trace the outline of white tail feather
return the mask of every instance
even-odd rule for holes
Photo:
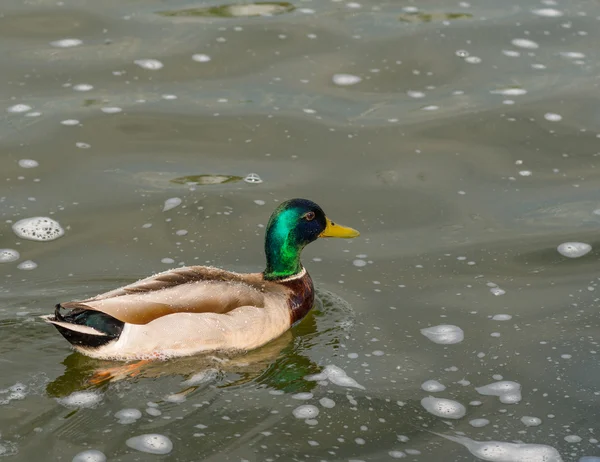
[[[60,326],[64,328],[72,331],[90,335],[102,336],[106,336],[108,335],[93,328],[88,326],[80,325],[57,321],[50,315],[46,315],[40,317],[46,321],[46,322]]]

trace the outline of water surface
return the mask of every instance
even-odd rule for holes
[[[582,456],[600,456],[597,264],[600,242],[598,74],[599,6],[583,1],[470,2],[300,1],[253,5],[172,1],[3,1],[0,19],[3,109],[0,119],[0,247],[19,251],[19,259],[0,265],[0,453],[15,461],[71,460],[84,450],[99,450],[111,461],[157,460],[266,461],[505,460],[484,451],[486,441],[496,441],[519,462],[522,443],[540,460],[578,461]],[[303,261],[316,283],[321,300],[303,323],[265,347],[238,358],[187,358],[148,366],[137,376],[92,384],[99,370],[120,365],[96,361],[72,352],[62,336],[38,319],[60,301],[89,297],[177,265],[210,264],[236,271],[262,271],[264,224],[280,200],[304,196],[318,202],[333,219],[362,231],[359,239],[319,241],[305,249]],[[56,219],[66,232],[57,240],[38,242],[18,238],[11,226],[20,219],[40,216]],[[168,437],[174,448],[166,455],[141,453],[129,439],[146,433]],[[456,325],[465,339],[443,343],[421,334],[421,329]],[[579,258],[566,258],[556,250],[564,242],[588,243],[593,249]],[[339,367],[349,378],[310,379]],[[479,393],[509,381],[511,393]],[[263,182],[242,181],[254,172]]]

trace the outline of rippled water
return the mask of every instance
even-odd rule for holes
[[[598,272],[600,212],[600,122],[598,94],[600,6],[582,1],[471,2],[301,1],[251,5],[148,0],[56,2],[4,0],[0,13],[0,51],[2,55],[0,152],[0,455],[15,460],[146,460],[261,461],[276,460],[379,461],[402,458],[425,461],[590,461],[600,456]],[[72,352],[60,334],[37,318],[59,302],[91,296],[179,264],[210,264],[237,271],[262,270],[264,225],[279,200],[302,196],[317,201],[332,218],[362,231],[359,239],[319,241],[306,249],[303,257],[323,299],[301,324],[265,347],[238,358],[189,358],[147,365],[138,376],[128,378],[117,363],[98,362]],[[51,217],[65,233],[42,241],[17,237],[12,226],[22,219]],[[455,326],[452,342],[434,342],[420,332],[436,326]],[[102,380],[106,367],[118,380]]]

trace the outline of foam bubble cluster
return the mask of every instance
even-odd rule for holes
[[[535,14],[540,16],[549,17],[559,17],[563,16],[563,12],[559,10],[551,8],[541,8],[543,9],[538,9],[531,11]]]
[[[173,448],[173,445],[170,439],[166,436],[158,434],[146,434],[130,438],[126,442],[126,444],[133,449],[146,453],[163,455],[171,452]]]
[[[17,251],[12,249],[0,249],[0,263],[7,263],[15,261],[19,259],[21,254]]]
[[[469,421],[469,424],[474,427],[477,428],[479,428],[487,426],[490,422],[489,420],[481,418],[477,419],[474,419]]]
[[[529,39],[518,38],[512,40],[511,43],[515,46],[522,48],[531,49],[535,49],[539,48],[539,44]]]
[[[492,317],[493,320],[500,321],[507,321],[512,319],[512,315],[504,314],[497,314]]]
[[[498,381],[475,389],[479,394],[489,396],[495,396],[499,397],[500,401],[505,404],[514,404],[520,402],[522,398],[521,393],[521,385],[512,381]]]
[[[141,59],[133,61],[135,64],[144,69],[151,70],[158,70],[163,68],[164,67],[163,63],[158,60],[154,59]]]
[[[27,386],[21,383],[17,383],[7,389],[0,390],[0,394],[5,395],[3,394],[8,394],[7,397],[0,400],[0,405],[4,405],[8,404],[12,401],[19,400],[23,400],[27,395]]]
[[[329,398],[325,397],[324,397],[320,399],[319,402],[323,407],[327,408],[331,408],[335,407],[336,404],[335,401]]]
[[[348,376],[344,370],[334,365],[327,365],[321,373],[312,375],[305,377],[306,380],[311,381],[319,381],[328,380],[332,383],[339,386],[352,388],[365,389],[365,387],[361,385],[355,380]]]
[[[18,161],[18,165],[23,168],[34,168],[39,166],[39,164],[37,161],[30,159],[22,159]]]
[[[106,462],[107,460],[106,456],[99,450],[91,450],[87,450],[79,453],[72,459],[72,462]]]
[[[560,114],[552,113],[546,113],[545,115],[544,113],[544,118],[549,121],[553,122],[557,122],[562,120],[562,116]]]
[[[320,411],[316,406],[312,405],[301,405],[294,409],[292,412],[295,417],[299,419],[313,419],[318,416]]]
[[[196,386],[213,381],[217,378],[218,373],[217,369],[209,369],[195,374],[187,380],[184,381],[180,384],[183,386]]]
[[[38,265],[34,261],[30,260],[26,260],[17,265],[17,268],[21,270],[27,270],[25,271],[36,269]]]
[[[13,224],[12,228],[16,235],[21,238],[36,241],[49,241],[54,240],[64,235],[64,230],[58,222],[48,217],[33,217],[20,220]]]
[[[70,48],[78,46],[82,44],[82,40],[78,39],[70,38],[66,38],[68,39],[63,39],[51,42],[50,41],[50,45],[55,47],[62,48]]]
[[[469,450],[471,454],[480,459],[492,462],[564,462],[557,450],[550,446],[538,444],[514,443],[495,441],[490,441],[480,442],[461,436],[454,436],[438,435],[450,440],[459,443]]]
[[[129,424],[133,423],[142,417],[142,413],[137,409],[127,408],[129,409],[123,409],[115,413],[115,417],[118,419],[120,424]]]
[[[464,332],[460,327],[453,325],[439,325],[432,327],[421,329],[421,333],[430,340],[438,344],[455,344],[461,342],[464,338]]]
[[[520,420],[524,425],[529,427],[533,427],[541,425],[542,422],[540,418],[529,416],[523,416]]]
[[[348,74],[335,74],[332,78],[333,83],[340,86],[349,86],[354,85],[358,83],[362,80],[359,76]]]
[[[446,388],[444,385],[439,382],[435,380],[426,380],[421,386],[421,387],[424,391],[431,392],[440,392],[445,390]]]
[[[78,391],[80,392],[75,392],[68,396],[62,398],[58,398],[57,401],[64,406],[72,408],[92,408],[98,405],[102,400],[102,395],[98,393],[94,392],[84,391]]]
[[[592,250],[592,248],[590,244],[579,242],[566,242],[561,244],[557,247],[557,251],[562,255],[569,258],[576,258],[584,256]]]
[[[31,106],[24,104],[16,104],[7,108],[7,112],[12,113],[24,113],[29,111],[33,108]]]
[[[426,411],[438,417],[453,419],[461,419],[466,413],[466,407],[457,401],[429,396],[421,400],[421,404]]]
[[[263,182],[263,181],[258,174],[254,173],[249,173],[243,180],[248,183],[254,184],[258,184]]]
[[[163,212],[166,211],[170,210],[177,207],[182,203],[182,199],[177,197],[175,197],[166,200],[163,207]]]
[[[209,56],[210,55],[198,53],[200,54],[196,54],[192,55],[192,60],[198,62],[203,63],[211,61],[211,57]]]

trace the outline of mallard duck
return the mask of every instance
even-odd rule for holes
[[[78,352],[94,358],[124,360],[164,358],[216,351],[245,351],[257,348],[278,337],[303,318],[313,306],[314,292],[312,279],[300,261],[301,252],[305,246],[320,237],[354,238],[360,235],[358,231],[332,222],[318,205],[306,199],[291,199],[279,205],[268,220],[265,237],[266,269],[261,273],[242,274],[205,266],[189,266],[166,271],[86,300],[58,303],[53,314],[42,316],[45,321],[54,325]]]

